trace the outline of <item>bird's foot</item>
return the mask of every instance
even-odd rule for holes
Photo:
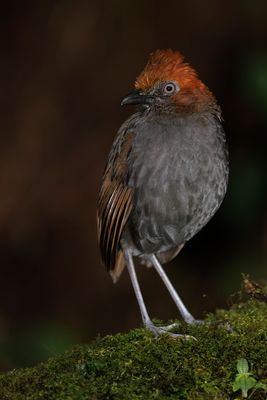
[[[158,336],[162,334],[166,334],[171,337],[174,338],[179,338],[187,340],[197,340],[194,336],[183,334],[179,334],[171,332],[172,329],[177,328],[179,324],[175,323],[165,326],[157,326],[152,323],[152,321],[148,321],[150,322],[146,322],[145,325],[146,329],[150,330],[155,336]]]
[[[195,319],[192,314],[187,311],[189,310],[184,310],[182,314],[182,317],[185,323],[191,325],[200,324],[204,324],[204,322],[203,320]]]
[[[188,321],[186,321],[186,323],[194,325],[200,325],[205,323],[205,321],[203,320],[201,320],[193,318],[192,320]]]

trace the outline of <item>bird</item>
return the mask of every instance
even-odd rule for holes
[[[224,129],[221,109],[211,91],[198,77],[197,73],[180,52],[168,49],[157,50],[150,54],[147,64],[136,79],[134,90],[122,99],[121,105],[136,105],[135,112],[123,123],[115,137],[104,172],[97,207],[97,224],[98,240],[102,259],[114,282],[118,280],[123,270],[127,267],[140,310],[144,327],[157,336],[163,333],[170,332],[173,325],[160,327],[155,325],[149,315],[137,276],[134,261],[138,257],[144,265],[154,267],[162,280],[185,322],[191,324],[198,322],[186,307],[161,265],[173,260],[189,240],[206,225],[218,209],[226,193],[229,173],[228,150]]]

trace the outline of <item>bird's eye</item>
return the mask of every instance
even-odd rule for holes
[[[179,90],[178,85],[174,82],[169,82],[165,84],[163,88],[163,91],[165,95],[171,95],[177,91]]]

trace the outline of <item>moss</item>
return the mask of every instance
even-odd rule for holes
[[[137,329],[125,334],[120,334],[97,339],[89,345],[77,346],[60,357],[50,359],[37,367],[13,371],[0,377],[0,400],[76,400],[118,399],[122,400],[155,399],[187,399],[191,400],[226,399],[237,398],[239,394],[234,394],[232,388],[236,373],[237,359],[246,358],[257,381],[267,383],[267,304],[256,300],[249,300],[248,302],[234,306],[229,310],[220,310],[206,317],[205,323],[192,326],[180,324],[178,332],[193,335],[197,340],[175,339],[166,335],[156,338],[144,329]],[[260,390],[256,390],[249,399],[264,399],[266,395]]]

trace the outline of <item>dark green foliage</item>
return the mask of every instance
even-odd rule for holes
[[[192,326],[180,325],[179,332],[193,335],[197,340],[174,339],[166,335],[156,338],[144,329],[137,329],[125,334],[120,334],[97,339],[89,345],[77,346],[62,356],[54,358],[34,368],[14,371],[0,377],[0,400],[77,400],[116,399],[120,400],[155,399],[185,399],[189,400],[234,399],[239,395],[233,392],[233,384],[236,375],[237,361],[242,358],[248,360],[253,376],[261,383],[267,383],[267,303],[250,300],[249,302],[232,307],[230,311],[220,310],[214,315],[209,315],[203,324]],[[249,399],[258,400],[266,398],[263,391],[259,389]]]

